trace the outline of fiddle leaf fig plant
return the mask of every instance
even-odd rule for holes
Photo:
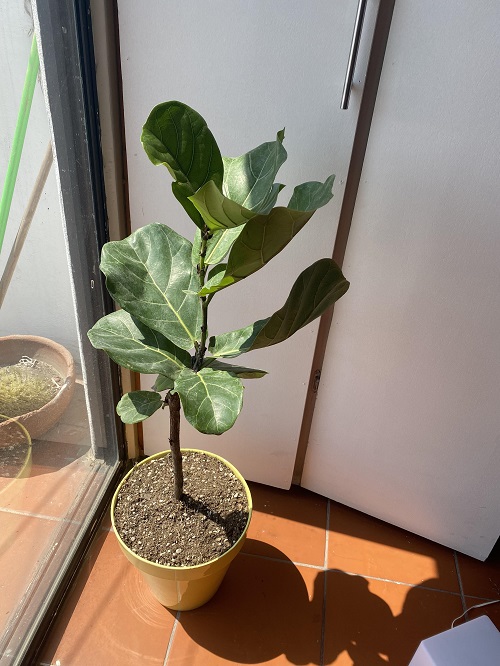
[[[284,185],[275,181],[279,169],[288,157],[284,145],[284,130],[279,131],[275,141],[265,143],[239,157],[222,157],[218,146],[204,119],[190,107],[177,101],[161,103],[153,109],[143,128],[142,143],[151,163],[166,167],[173,178],[172,189],[174,195],[196,226],[193,243],[163,224],[150,224],[136,231],[124,240],[106,243],[103,248],[100,267],[106,278],[107,289],[121,309],[100,319],[88,333],[92,346],[104,351],[118,364],[135,372],[158,375],[151,391],[144,390],[128,393],[118,402],[117,411],[124,423],[138,423],[167,405],[170,411],[170,443],[173,461],[176,499],[181,499],[183,491],[182,459],[180,451],[179,430],[181,407],[188,422],[202,433],[219,435],[231,428],[239,415],[243,400],[243,379],[262,378],[266,371],[228,363],[225,359],[282,342],[319,316],[347,291],[349,284],[333,260],[321,259],[302,272],[296,280],[284,305],[272,315],[233,331],[209,337],[209,305],[219,292],[258,271],[287,246],[317,210],[331,200],[334,175],[321,182],[307,182],[295,187],[287,206],[276,206],[278,196]]]

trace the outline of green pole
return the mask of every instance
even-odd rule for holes
[[[0,253],[1,251],[3,242],[12,200],[28,122],[39,66],[39,62],[36,38],[35,35],[33,38],[27,71],[15,131],[0,204]]]

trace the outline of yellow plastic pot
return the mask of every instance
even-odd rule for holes
[[[134,472],[134,467],[122,480],[113,497],[111,508],[111,518],[114,531],[122,551],[127,558],[141,573],[155,596],[162,605],[173,610],[190,610],[200,607],[211,599],[218,589],[232,561],[241,549],[245,540],[251,518],[252,508],[252,498],[247,484],[239,472],[231,464],[221,457],[213,453],[191,449],[182,449],[182,453],[187,452],[196,452],[205,454],[216,458],[228,467],[243,484],[248,499],[249,514],[245,530],[237,542],[220,557],[200,565],[179,567],[156,564],[137,555],[122,541],[116,529],[114,519],[114,511],[118,494],[125,480]],[[170,455],[170,451],[164,451],[149,457],[138,464],[141,465],[155,459]]]

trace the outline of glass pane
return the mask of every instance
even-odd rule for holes
[[[116,437],[105,436],[114,428],[112,397],[106,397],[109,386],[102,386],[102,377],[110,373],[105,364],[96,377],[97,361],[84,336],[90,314],[86,303],[76,296],[83,290],[73,256],[68,256],[67,239],[81,220],[62,212],[56,165],[52,158],[50,123],[37,69],[38,53],[32,51],[33,21],[23,2],[0,3],[0,90],[0,187],[4,187],[2,205],[4,228],[0,217],[0,240],[4,235],[0,253],[0,451],[0,664],[15,663],[55,592],[118,464]],[[28,117],[24,143],[20,123],[23,109]],[[68,91],[67,82],[61,80],[60,93],[62,104]],[[27,73],[30,61],[34,86],[30,89]],[[21,154],[18,173],[15,168],[17,154]],[[49,171],[45,180],[43,172],[44,160]],[[94,218],[88,217],[88,225],[95,225]],[[66,192],[62,191],[63,210]],[[9,183],[14,187],[10,198]]]

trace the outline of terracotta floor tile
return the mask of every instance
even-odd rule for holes
[[[336,571],[327,573],[327,600],[326,607],[324,664],[339,666],[382,666],[386,664],[393,666],[407,666],[422,639],[450,628],[451,622],[463,611],[459,595],[369,579]]]
[[[79,666],[136,666],[163,665],[166,651],[175,617],[155,600],[140,576],[120,552],[114,534],[105,530],[100,530],[77,580],[76,584],[65,604],[40,657],[40,663],[55,664],[58,659],[62,665]]]
[[[458,563],[464,594],[478,597],[486,599],[500,599],[500,541],[485,562],[460,554],[458,556]]]
[[[53,533],[59,526],[59,522],[13,514],[0,511],[0,635],[8,621],[11,613],[15,610],[26,590],[39,563],[43,559],[46,549],[51,542]]]
[[[474,619],[483,615],[487,615],[499,630],[500,632],[500,600],[498,603],[492,604],[478,608],[473,609],[471,608],[481,602],[477,600],[479,599],[466,597],[466,605],[469,610],[467,615],[469,620]],[[460,623],[456,623],[456,626]]]
[[[281,490],[256,484],[250,484],[253,500],[254,510],[248,534],[249,538],[244,547],[245,552],[288,559],[295,562],[320,566],[324,565],[326,531],[326,511],[327,501],[322,497],[295,486],[289,491]]]
[[[458,592],[459,586],[453,552],[451,550],[342,505],[331,502],[328,552],[328,568],[415,585],[423,584],[435,589]]]
[[[302,664],[319,664],[323,589],[323,573],[316,570],[291,564],[240,554],[233,563],[220,589],[211,602],[198,610],[181,613],[166,666],[214,666],[234,664]]]
[[[0,494],[0,507],[12,510],[53,517],[66,517],[68,512],[80,490],[84,489],[89,478],[93,474],[93,470],[86,459],[79,459],[65,464],[59,467],[51,467],[47,465],[40,465],[33,462],[28,477],[19,480],[16,488],[10,486],[7,493]]]

